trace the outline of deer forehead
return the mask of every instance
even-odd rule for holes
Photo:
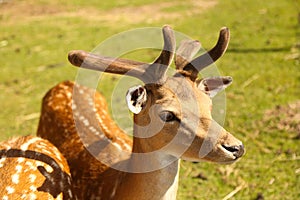
[[[153,99],[152,104],[158,105],[163,110],[168,110],[173,112],[178,115],[191,115],[193,112],[197,117],[201,117],[199,113],[209,111],[211,106],[211,100],[208,95],[199,89],[195,83],[183,77],[171,77],[166,80],[165,84],[161,86],[157,86],[153,85],[147,88],[152,93]]]
[[[172,77],[168,79],[167,80],[164,86],[166,87],[170,90],[174,92],[174,96],[182,101],[186,101],[190,99],[191,99],[196,102],[206,103],[210,103],[211,101],[208,95],[198,88],[198,85],[194,82],[187,78],[183,77],[179,76],[181,77]]]

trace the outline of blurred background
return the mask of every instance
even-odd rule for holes
[[[57,0],[0,0],[0,100],[1,104],[0,121],[0,141],[19,135],[35,134],[39,118],[42,98],[49,89],[63,80],[75,80],[77,71],[67,60],[67,53],[73,49],[82,49],[90,51],[107,38],[117,33],[135,28],[152,27],[161,27],[168,23],[174,30],[184,33],[201,42],[204,48],[209,49],[214,45],[220,28],[227,25],[231,31],[231,40],[228,51],[216,64],[223,75],[231,75],[235,82],[226,90],[227,100],[227,112],[225,128],[244,142],[248,153],[238,162],[232,165],[220,165],[209,163],[198,163],[182,162],[178,200],[195,199],[247,199],[251,200],[274,199],[300,199],[300,4],[299,0],[278,0],[268,1],[254,0],[250,1],[242,0],[237,1],[231,0],[174,0],[157,2],[153,0],[116,0],[104,1],[92,0],[88,1],[80,0],[67,1]],[[157,52],[149,50],[141,53],[137,52],[124,57],[149,62],[155,59]],[[109,77],[106,85],[98,89],[110,100],[109,92],[113,86],[114,77]]]

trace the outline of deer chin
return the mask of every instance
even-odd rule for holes
[[[221,164],[230,164],[234,163],[240,159],[237,158],[229,158],[225,159],[223,158],[220,160],[215,160],[208,158],[204,157],[206,158],[196,158],[182,157],[181,159],[185,161],[194,162],[194,163],[201,162],[207,162]]]
[[[205,155],[200,156],[194,154],[193,156],[189,155],[182,155],[180,159],[192,162],[209,162],[221,164],[231,164],[239,160],[239,158],[243,156],[245,152],[244,147],[241,143],[241,145],[233,146],[228,146],[220,144],[216,145],[214,149],[213,149]]]
[[[182,157],[181,159],[185,161],[197,163],[200,162],[208,162],[212,163],[225,164],[229,164],[233,163],[237,161],[237,159],[229,160],[224,160],[220,161],[214,160],[207,158],[196,158]]]

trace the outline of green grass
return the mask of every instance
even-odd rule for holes
[[[137,0],[133,2],[126,0],[96,1],[85,1],[81,0],[71,1],[40,1],[13,1],[15,10],[19,3],[56,8],[63,11],[75,13],[71,15],[41,13],[37,16],[31,17],[22,12],[10,14],[0,3],[0,52],[1,58],[0,89],[1,93],[0,100],[2,108],[0,114],[0,140],[4,140],[13,136],[31,134],[36,133],[41,100],[46,91],[63,80],[75,80],[77,70],[68,63],[66,57],[68,51],[72,49],[80,49],[91,50],[109,36],[128,29],[152,26],[160,27],[165,24],[170,24],[175,30],[186,34],[201,41],[202,45],[207,48],[211,47],[215,41],[220,27],[227,26],[231,29],[231,41],[228,52],[217,63],[219,70],[225,75],[231,75],[234,79],[234,83],[226,90],[227,98],[227,112],[225,128],[243,141],[247,150],[245,157],[238,163],[228,166],[205,163],[194,164],[187,162],[182,162],[182,167],[178,199],[222,199],[237,188],[238,192],[230,199],[244,199],[254,200],[261,195],[266,199],[300,199],[300,193],[300,156],[300,140],[292,139],[297,133],[269,128],[270,122],[263,120],[265,111],[280,105],[285,105],[300,99],[300,80],[299,59],[286,59],[292,52],[293,46],[300,42],[300,34],[298,17],[300,6],[298,0],[285,0],[263,1],[259,0],[247,1],[219,0],[216,6],[207,9],[198,13],[188,14],[191,7],[188,0],[184,6],[180,0],[171,1],[175,4],[169,8],[163,8],[166,13],[176,13],[183,16],[175,19],[162,16],[161,20],[134,21],[130,23],[126,21],[111,22],[101,17],[116,8],[125,8],[130,5],[137,6],[152,4],[158,2],[151,0]],[[149,61],[155,57],[156,52],[150,51],[135,52],[127,56],[135,59]],[[110,78],[106,78],[107,85],[100,88],[109,100],[109,92],[113,86]],[[88,18],[88,12],[84,15],[76,13],[84,9],[97,11],[99,15]],[[203,174],[208,180],[195,178],[199,173]]]

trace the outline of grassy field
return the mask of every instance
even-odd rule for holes
[[[222,74],[232,76],[235,82],[226,90],[227,98],[227,112],[225,128],[243,141],[247,150],[245,157],[238,163],[231,165],[219,165],[208,163],[195,163],[182,162],[182,167],[178,199],[241,199],[245,200],[280,199],[300,199],[300,89],[300,2],[296,0],[251,1],[215,0],[211,1],[175,0],[158,3],[153,0],[122,0],[100,1],[96,0],[86,1],[81,0],[69,1],[54,0],[50,1],[40,0],[10,0],[0,3],[0,53],[1,57],[0,80],[0,100],[2,107],[0,114],[0,141],[18,135],[35,134],[37,127],[41,100],[46,91],[63,80],[75,80],[77,70],[68,63],[66,57],[68,51],[74,49],[83,49],[90,51],[105,39],[112,35],[129,29],[153,26],[160,27],[165,24],[169,24],[176,30],[201,41],[202,45],[209,49],[214,43],[220,27],[227,26],[231,31],[231,41],[228,52],[217,64]],[[157,53],[141,54],[139,60],[152,61]],[[104,87],[100,90],[108,97],[109,87]]]

